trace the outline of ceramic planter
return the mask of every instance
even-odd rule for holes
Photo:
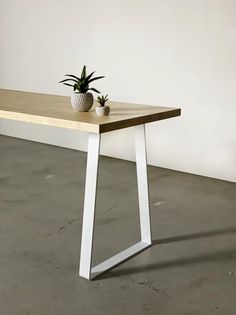
[[[74,110],[81,112],[86,112],[90,110],[93,104],[93,97],[92,93],[73,93],[71,97],[71,104]]]
[[[108,116],[110,112],[110,107],[106,105],[104,106],[97,106],[95,110],[96,110],[97,117],[98,116]]]

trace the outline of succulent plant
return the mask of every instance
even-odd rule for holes
[[[78,77],[72,74],[66,74],[65,76],[69,77],[69,78],[62,80],[58,83],[62,83],[65,85],[73,87],[74,92],[79,93],[86,93],[89,91],[93,91],[97,93],[101,93],[96,89],[94,88],[90,88],[89,85],[92,82],[99,79],[104,78],[104,76],[93,77],[93,75],[95,72],[95,71],[87,75],[87,71],[86,66],[84,66],[80,77]]]
[[[108,95],[104,96],[105,95],[102,95],[97,97],[97,101],[100,105],[100,106],[104,107],[106,102],[108,101]]]

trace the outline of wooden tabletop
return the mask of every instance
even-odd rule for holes
[[[111,107],[111,112],[109,116],[103,117],[97,117],[94,111],[96,105],[96,101],[91,111],[87,112],[77,112],[72,109],[69,97],[44,94],[0,89],[0,118],[15,120],[46,125],[66,128],[95,133],[101,133],[152,122],[181,115],[181,108],[174,108],[123,103],[119,102],[113,102],[109,101],[107,104]]]

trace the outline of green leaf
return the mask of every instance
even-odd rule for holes
[[[78,81],[82,80],[80,78],[74,75],[70,74],[65,74],[65,76],[67,76],[77,79]]]
[[[73,85],[67,83],[63,83],[64,85],[73,87]]]
[[[61,83],[69,81],[73,81],[77,83],[79,83],[79,81],[74,79],[66,79],[62,80],[58,83]]]
[[[87,84],[88,84],[87,80],[85,78],[81,78],[80,84],[86,85]]]
[[[81,75],[81,79],[84,78],[86,78],[86,66],[84,65]]]
[[[89,88],[88,90],[95,91],[93,92],[100,93],[97,89],[93,88]]]
[[[93,78],[89,80],[88,79],[88,83],[90,83],[94,81],[105,77],[106,76],[100,76],[98,77]]]
[[[86,87],[81,88],[79,89],[80,93],[87,93],[88,90],[90,90]]]
[[[96,71],[93,72],[86,77],[86,80],[88,80],[92,77],[95,72]]]

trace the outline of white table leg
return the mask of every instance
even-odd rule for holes
[[[92,252],[93,243],[94,225],[95,212],[96,204],[97,182],[98,167],[100,146],[100,134],[96,134],[90,133],[89,136],[88,148],[87,163],[86,176],[85,191],[84,204],[83,221],[82,230],[81,249],[80,264],[79,275],[87,279],[91,278]]]
[[[141,241],[108,259],[104,261],[96,266],[92,267],[92,256],[93,242],[94,224],[96,201],[98,164],[100,145],[100,135],[90,133],[89,137],[87,164],[84,208],[81,245],[80,269],[79,272],[80,276],[90,280],[95,278],[100,274],[111,269],[137,254],[147,248],[151,246],[151,229],[150,222],[149,199],[148,187],[147,166],[146,152],[145,129],[145,125],[140,125],[135,127],[135,146],[136,154],[137,176],[138,183],[139,205],[141,236]]]
[[[139,125],[135,127],[135,137],[136,159],[137,179],[138,185],[139,207],[140,218],[141,240],[151,245],[151,224],[150,220],[149,197],[148,181],[147,168],[146,146],[145,133],[145,125]]]

